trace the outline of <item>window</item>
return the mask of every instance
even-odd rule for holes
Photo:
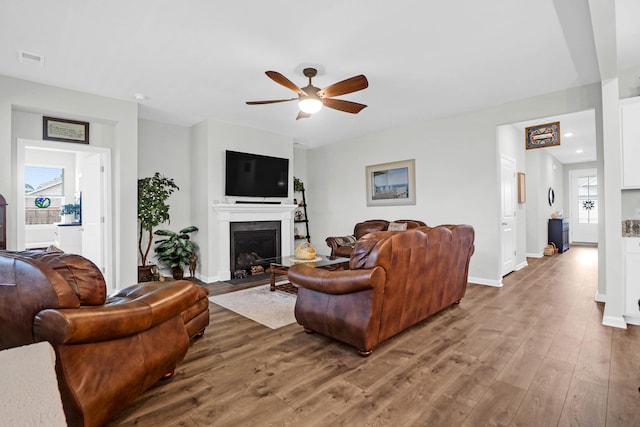
[[[598,224],[598,193],[597,176],[584,176],[577,179],[578,185],[578,223],[583,224]]]
[[[64,201],[64,169],[55,167],[25,166],[24,176],[25,188],[25,225],[42,224],[52,224],[61,221],[60,212],[61,207]]]

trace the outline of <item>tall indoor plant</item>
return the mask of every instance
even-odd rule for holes
[[[179,190],[173,179],[167,178],[156,172],[153,176],[139,179],[138,182],[138,219],[140,223],[139,238],[139,253],[141,257],[141,261],[142,269],[139,268],[139,281],[146,281],[150,280],[151,270],[147,263],[148,255],[152,244],[153,236],[153,229],[160,224],[170,221],[168,198],[175,190]],[[143,240],[144,231],[146,231],[148,239],[146,245],[143,250]]]

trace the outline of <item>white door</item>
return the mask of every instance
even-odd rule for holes
[[[103,235],[103,227],[102,216],[103,208],[102,204],[104,187],[102,157],[100,154],[88,154],[78,160],[78,169],[80,173],[79,184],[82,200],[82,207],[81,212],[82,218],[82,255],[90,260],[95,264],[104,272]]]
[[[515,216],[517,195],[515,163],[515,160],[503,155],[501,158],[501,229],[502,251],[502,276],[510,273],[515,269],[516,261],[516,220]]]
[[[570,195],[571,204],[570,213],[570,242],[589,243],[597,243],[598,239],[598,182],[596,169],[582,169],[580,170],[571,170],[569,174],[571,188]]]

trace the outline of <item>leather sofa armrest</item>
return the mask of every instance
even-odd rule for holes
[[[197,300],[197,289],[189,282],[189,286],[185,286],[179,282],[171,282],[165,287],[160,288],[130,300],[125,296],[110,299],[109,303],[101,306],[83,306],[79,308],[61,309],[46,309],[37,314],[34,323],[34,335],[39,340],[46,340],[55,344],[64,344],[97,342],[115,339],[139,333],[176,316],[180,316],[182,312]]]
[[[375,288],[384,285],[386,278],[386,274],[383,268],[378,266],[371,269],[366,269],[335,271],[331,271],[319,268],[314,268],[301,264],[290,267],[288,274],[288,279],[295,285],[319,292],[336,295],[353,293]]]

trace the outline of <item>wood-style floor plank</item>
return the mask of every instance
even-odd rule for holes
[[[378,345],[369,358],[360,358],[355,349],[317,334],[305,334],[296,323],[275,331],[211,303],[211,323],[203,338],[194,341],[172,379],[158,383],[110,422],[112,426],[463,426],[640,426],[640,327],[630,326],[625,330],[601,326],[603,305],[592,301],[597,289],[597,253],[596,248],[573,246],[567,253],[527,261],[529,266],[504,278],[502,289],[470,284],[461,304],[444,310],[404,332]],[[236,285],[217,283],[207,285],[213,295],[227,293],[257,285],[261,282]]]

